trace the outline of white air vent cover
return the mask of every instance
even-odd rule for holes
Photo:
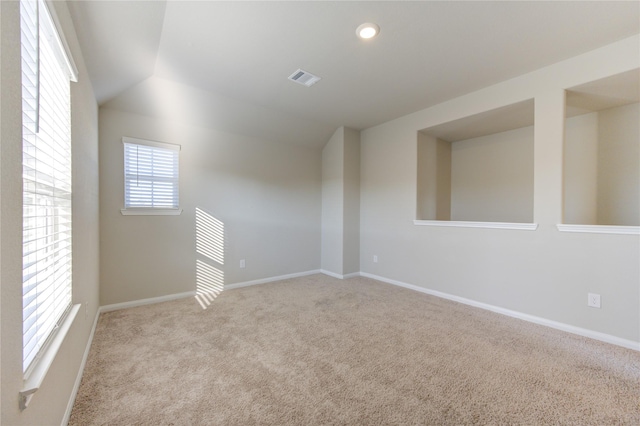
[[[299,69],[292,74],[287,78],[290,80],[303,85],[309,87],[318,82],[321,78],[303,70]]]

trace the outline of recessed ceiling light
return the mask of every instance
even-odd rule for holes
[[[356,33],[360,38],[365,39],[369,39],[375,37],[379,33],[380,29],[378,25],[373,23],[364,23],[357,27]]]

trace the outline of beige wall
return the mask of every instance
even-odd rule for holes
[[[345,128],[344,135],[344,244],[343,242],[344,250],[343,275],[360,272],[360,132],[353,129]]]
[[[640,39],[636,36],[438,105],[362,131],[361,142],[361,268],[363,272],[586,329],[640,342],[640,237],[633,235],[593,234],[559,232],[555,226],[562,221],[562,177],[565,110],[564,89],[637,68],[640,64]],[[420,130],[525,100],[535,98],[533,195],[535,231],[414,226],[417,186],[416,133]],[[602,295],[602,309],[588,308],[586,301],[588,291]],[[378,256],[378,263],[371,262],[374,254]]]
[[[1,390],[0,423],[4,425],[60,425],[64,417],[98,307],[99,264],[98,189],[98,159],[97,106],[65,2],[55,2],[56,11],[79,72],[79,82],[71,84],[73,172],[73,302],[83,305],[63,343],[40,389],[36,392],[27,409],[20,413],[18,406],[18,394],[23,385],[22,364],[22,271],[21,150],[21,104],[19,2],[4,2],[0,3],[1,28],[1,133],[0,230],[1,234],[0,261],[1,342],[0,357]]]
[[[198,207],[224,224],[224,265],[219,265],[226,284],[249,281],[320,269],[320,231],[321,175],[320,152],[313,148],[258,139],[110,109],[102,107],[100,111],[100,171],[101,281],[101,304],[105,305],[192,291],[196,290],[195,212]],[[123,206],[123,136],[180,144],[180,204],[184,212],[178,216],[122,216],[120,210]],[[240,259],[246,260],[246,269],[239,268]]]
[[[359,272],[360,257],[359,252],[360,243],[359,239],[360,203],[360,133],[352,128],[339,127],[324,147],[322,153],[322,225],[321,264],[322,270],[339,276]]]
[[[343,268],[344,202],[344,128],[340,127],[334,133],[322,150],[322,207],[321,266],[322,270],[342,275]]]
[[[571,224],[597,224],[597,181],[598,177],[597,168],[598,136],[598,113],[590,113],[566,119],[564,153],[564,223]]]
[[[436,220],[451,220],[452,202],[452,152],[453,144],[446,141],[438,139],[436,141],[436,156],[437,164],[436,179],[437,183],[436,194]]]
[[[598,165],[597,218],[599,224],[636,226],[640,225],[640,112],[639,103],[598,111]]]
[[[566,124],[564,155],[564,223],[572,224],[636,226],[640,225],[640,114],[639,103],[612,108],[567,119]]]
[[[436,138],[423,132],[417,132],[417,207],[416,218],[422,220],[451,220],[451,170],[452,164],[451,143]]]
[[[533,126],[451,143],[451,220],[458,221],[509,222],[522,223],[533,222]]]
[[[417,219],[438,220],[527,223],[533,221],[533,126],[517,129],[465,140],[450,142],[444,141],[422,132],[417,133],[417,156],[418,160],[417,181]]]

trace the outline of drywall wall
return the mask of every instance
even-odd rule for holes
[[[597,181],[598,177],[597,168],[598,138],[598,113],[594,112],[566,119],[564,153],[564,223],[571,224],[597,224]]]
[[[97,311],[99,294],[98,159],[98,116],[96,102],[65,2],[53,2],[64,34],[79,72],[78,82],[71,84],[73,175],[73,303],[82,303],[82,309],[75,319],[41,387],[34,395],[27,409],[21,412],[18,405],[18,394],[23,385],[22,362],[22,208],[21,100],[19,2],[0,2],[1,70],[0,84],[2,93],[0,138],[1,142],[0,227],[2,235],[0,249],[0,306],[1,317],[0,370],[1,378],[0,423],[8,425],[61,425],[67,409]]]
[[[343,266],[343,275],[358,273],[360,270],[360,131],[348,128],[344,128],[344,209],[343,218],[344,228],[343,253],[344,257]]]
[[[435,148],[436,138],[418,131],[416,152],[417,158],[417,183],[416,187],[417,193],[416,214],[416,218],[422,220],[436,220],[437,196],[437,168],[438,162],[435,153]]]
[[[637,342],[640,337],[640,238],[636,235],[591,234],[558,232],[556,226],[562,219],[562,179],[565,108],[564,89],[637,68],[640,64],[640,38],[635,36],[573,58],[362,131],[361,136],[361,270],[366,273],[402,282]],[[537,231],[414,226],[417,186],[416,133],[423,129],[526,100],[535,98],[533,206],[533,219],[538,225]],[[588,308],[587,292],[602,294],[602,309]],[[378,256],[378,264],[372,261],[373,254]]]
[[[321,219],[322,223],[321,248],[321,269],[342,276],[343,269],[344,201],[344,128],[340,127],[334,133],[322,150],[322,210]]]
[[[360,136],[359,131],[343,127],[336,130],[331,138],[324,147],[322,153],[322,226],[321,263],[323,271],[340,276],[360,272],[359,264],[360,260],[359,251],[360,243],[359,239],[360,201]]]
[[[417,132],[417,219],[492,222],[509,222],[524,223],[533,222],[533,126],[522,128],[464,140],[449,142],[438,139],[424,132]]]
[[[436,220],[451,220],[452,200],[452,144],[444,140],[436,139],[436,157],[437,163],[436,180],[437,184],[436,193]]]
[[[640,225],[640,112],[639,103],[598,111],[598,177],[597,200],[597,218],[598,224],[636,226]]]
[[[564,223],[573,224],[633,226],[640,226],[640,115],[639,104],[635,103],[569,118],[566,122],[564,157]]]
[[[224,258],[214,264],[224,285],[320,269],[321,156],[317,148],[267,141],[186,124],[182,122],[144,116],[102,107],[100,112],[100,206],[101,248],[101,304],[105,305],[192,291],[196,290],[196,262],[203,259],[196,252],[195,208],[220,222],[223,229],[220,243]],[[178,216],[123,216],[120,211],[123,206],[123,136],[180,144],[180,205],[184,212]],[[247,263],[243,270],[239,265],[242,259]]]
[[[458,221],[505,222],[525,223],[533,221],[533,126],[451,143],[451,220]]]
[[[451,153],[451,143],[436,138],[423,132],[417,132],[417,206],[416,219],[425,220],[451,220],[451,164],[452,160]]]

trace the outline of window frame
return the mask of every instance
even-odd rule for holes
[[[130,137],[122,137],[123,151],[123,201],[124,207],[120,210],[122,215],[128,216],[131,215],[137,216],[142,215],[180,215],[182,212],[180,205],[179,191],[180,177],[179,169],[181,145]],[[153,206],[147,207],[135,207],[127,206],[127,154],[126,145],[137,145],[174,151],[176,156],[176,180],[175,184],[176,198],[176,207]]]
[[[81,306],[73,303],[72,204],[73,187],[72,150],[73,143],[71,117],[72,113],[71,82],[78,82],[78,72],[53,7],[44,0],[21,0],[20,5],[20,34],[22,73],[21,78],[23,127],[22,132],[22,183],[23,225],[22,244],[23,280],[22,362],[23,386],[19,394],[19,409],[26,409],[34,393],[39,389],[65,338]],[[24,345],[27,334],[33,335],[27,341],[28,345]],[[24,313],[28,310],[32,312],[25,320]],[[35,337],[34,348],[27,351]],[[52,299],[59,300],[51,304],[44,302]],[[50,103],[62,94],[63,98]],[[56,270],[49,271],[55,265]]]

